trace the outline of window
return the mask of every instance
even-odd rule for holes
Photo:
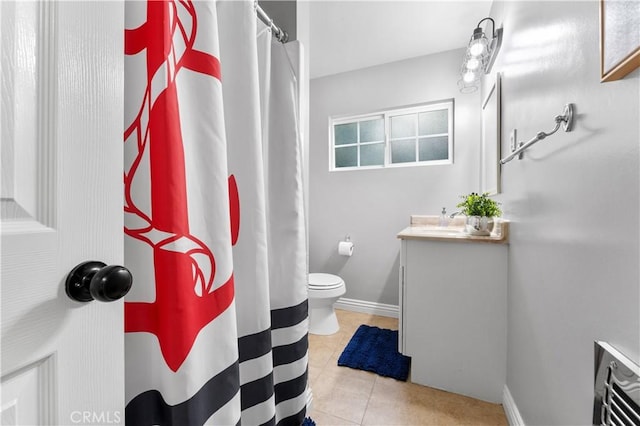
[[[415,107],[398,109],[362,116],[355,116],[331,120],[331,153],[330,170],[337,170],[435,164],[451,164],[453,159],[452,147],[453,131],[453,101],[449,101]]]

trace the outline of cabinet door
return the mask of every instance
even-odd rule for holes
[[[507,280],[507,246],[500,244],[406,240],[405,244],[403,309],[404,345],[405,353],[412,357],[411,380],[417,383],[493,402],[500,402],[506,376],[506,302]]]

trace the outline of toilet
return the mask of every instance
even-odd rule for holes
[[[335,334],[339,329],[339,326],[333,305],[339,298],[346,293],[346,287],[344,281],[338,276],[325,273],[310,273],[308,283],[309,313],[309,330],[310,334],[325,335]]]

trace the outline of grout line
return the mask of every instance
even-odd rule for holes
[[[378,380],[379,376],[376,375],[374,378],[374,381],[370,391],[366,406],[361,420],[360,423],[361,426],[363,425],[364,419],[366,416],[367,411],[369,407],[369,405],[371,401],[372,394]]]

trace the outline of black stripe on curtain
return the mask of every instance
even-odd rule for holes
[[[284,308],[271,310],[271,327],[273,330],[283,328],[290,327],[298,324],[308,317],[308,300],[305,299],[303,302],[295,306]]]
[[[272,342],[271,341],[271,329],[266,329],[264,331],[238,338],[239,361],[240,363],[266,355],[271,351]]]
[[[285,401],[298,398],[306,392],[308,377],[307,363],[308,343],[308,332],[297,341],[286,345],[272,347],[273,367],[287,368],[287,364],[297,364],[294,368],[300,366],[304,368],[304,373],[298,377],[284,382],[276,383],[274,389],[276,407]],[[272,330],[285,329],[299,324],[308,318],[308,299],[295,306],[279,309],[275,309],[271,311]],[[303,423],[306,412],[306,401],[299,401],[302,408],[299,412],[288,416],[277,422],[278,426],[299,426]],[[291,413],[282,413],[286,415]]]
[[[241,410],[245,410],[268,400],[274,395],[274,389],[273,372],[272,369],[263,377],[241,385]],[[240,363],[246,362],[266,355],[270,353],[272,344],[271,339],[271,329],[267,329],[263,331],[238,338],[239,357]],[[275,416],[268,420],[265,425],[275,426]]]
[[[301,411],[291,416],[287,417],[283,419],[278,422],[277,426],[301,426],[304,421],[306,414],[306,405]]]
[[[260,426],[276,426],[275,420],[275,416],[273,416],[270,420],[266,422],[261,424]]]
[[[304,393],[306,389],[307,385],[307,380],[308,370],[304,370],[306,371],[300,376],[285,382],[279,383],[275,385],[275,398],[276,404],[286,400],[292,399]]]
[[[272,351],[273,353],[273,366],[275,367],[286,364],[289,364],[303,358],[307,354],[308,348],[308,334],[306,334],[299,340],[291,344],[274,347]]]
[[[274,391],[273,375],[271,373],[264,377],[241,385],[241,409],[244,410],[268,400],[273,395]]]
[[[143,426],[152,425],[173,426],[202,425],[219,409],[232,399],[239,390],[239,366],[236,362],[209,380],[190,398],[179,404],[172,406],[166,403],[161,393],[157,390],[149,390],[138,395],[128,403],[125,409],[125,422],[129,425]]]

